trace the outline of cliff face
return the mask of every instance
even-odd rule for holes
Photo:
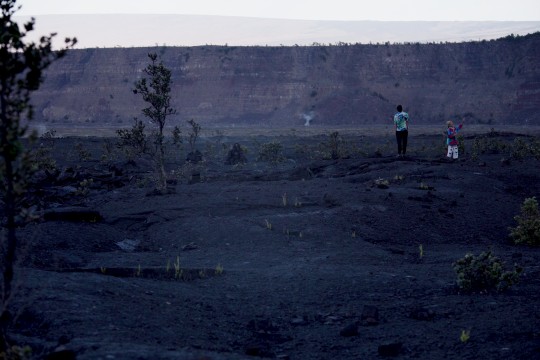
[[[466,118],[468,123],[540,125],[540,33],[521,37],[509,37],[494,41],[442,44],[358,45],[296,47],[232,47],[224,46],[124,48],[73,50],[48,69],[45,82],[33,98],[36,112],[35,120],[51,126],[92,126],[113,127],[130,125],[134,117],[142,118],[141,109],[146,105],[132,91],[134,82],[145,74],[141,71],[149,64],[148,52],[156,52],[173,74],[172,98],[177,114],[169,120],[168,125],[185,124],[186,120],[192,119],[206,126],[247,125],[292,127],[305,125],[306,118],[319,125],[388,124],[398,102],[404,105],[414,123],[438,124],[450,119]]]

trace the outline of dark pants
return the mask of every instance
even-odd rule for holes
[[[396,136],[398,148],[398,154],[402,154],[404,155],[406,154],[408,131],[406,130],[403,131],[396,131]]]

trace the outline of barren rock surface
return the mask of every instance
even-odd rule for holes
[[[376,359],[390,355],[405,359],[530,359],[540,356],[539,310],[540,298],[540,249],[511,244],[507,235],[525,197],[540,196],[539,161],[530,155],[516,160],[509,152],[471,154],[474,137],[465,138],[467,151],[458,162],[445,161],[440,135],[410,135],[408,158],[395,158],[393,137],[347,136],[348,146],[358,150],[341,159],[326,160],[314,150],[317,144],[329,140],[326,136],[259,138],[249,137],[223,138],[227,146],[237,142],[248,149],[248,163],[235,166],[224,164],[226,153],[206,145],[205,163],[187,168],[181,156],[171,155],[166,167],[178,175],[164,195],[152,193],[152,162],[139,159],[129,165],[120,155],[115,162],[99,161],[104,139],[56,139],[54,151],[59,167],[74,167],[72,183],[66,175],[63,183],[45,179],[35,191],[50,217],[28,225],[18,233],[21,240],[16,296],[12,305],[16,321],[11,333],[18,343],[31,345],[36,355],[63,351],[82,359],[243,359],[255,357],[285,359]],[[490,249],[510,267],[517,262],[523,269],[520,283],[505,292],[464,294],[457,291],[452,263],[469,252],[476,254]],[[256,161],[258,144],[272,140],[283,143],[285,161],[274,164]],[[79,161],[72,149],[78,141],[93,154],[89,161]],[[511,144],[518,135],[491,133],[491,139]],[[463,331],[471,331],[468,342],[459,340]],[[81,186],[81,179],[94,179],[89,186]],[[74,193],[65,192],[68,185],[76,189]],[[87,217],[97,211],[101,217]]]

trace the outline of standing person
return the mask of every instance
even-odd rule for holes
[[[394,116],[394,122],[396,130],[396,137],[398,149],[398,157],[405,157],[406,153],[408,133],[408,127],[409,117],[408,113],[404,112],[401,104],[396,107],[398,112]]]
[[[463,125],[464,124],[460,124],[456,128],[451,120],[447,122],[447,147],[448,145],[447,157],[453,159],[458,159],[458,145],[457,134],[461,129]]]

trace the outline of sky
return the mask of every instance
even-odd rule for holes
[[[23,6],[17,15],[33,16],[59,14],[168,14],[236,16],[281,19],[353,21],[367,20],[390,21],[540,21],[540,0],[363,0],[149,0],[20,0],[16,3]]]
[[[316,0],[18,0],[17,4],[22,8],[15,14],[21,23],[27,21],[29,16],[36,17],[35,31],[28,35],[30,40],[37,41],[42,34],[58,33],[53,42],[55,48],[63,46],[62,38],[75,36],[78,40],[77,48],[151,46],[161,45],[174,46],[220,45],[227,44],[236,46],[265,45],[310,45],[314,43],[334,44],[339,42],[352,43],[471,41],[504,37],[510,34],[523,35],[540,31],[540,0]],[[387,21],[402,21],[399,25]]]

